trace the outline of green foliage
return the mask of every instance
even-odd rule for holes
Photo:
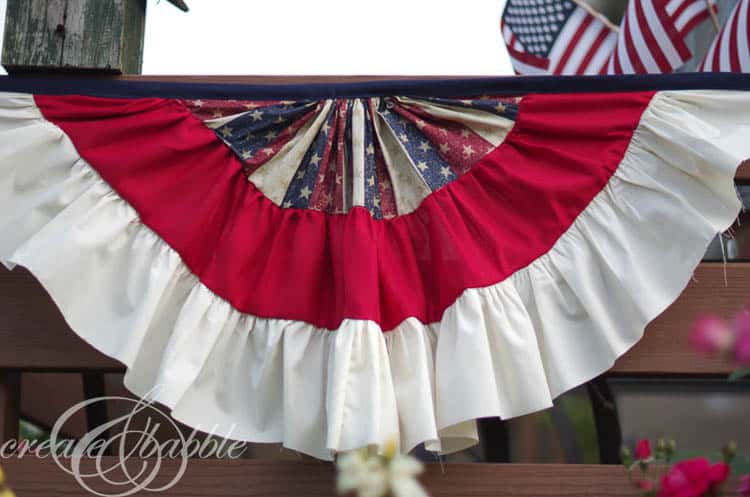
[[[588,464],[598,464],[600,461],[599,456],[598,439],[596,431],[595,422],[589,399],[585,396],[579,395],[565,395],[560,398],[560,404],[567,417],[569,418],[575,429],[576,442],[582,453],[583,457],[581,463]]]
[[[737,381],[748,376],[750,376],[750,366],[746,366],[746,367],[739,369],[735,371],[728,377],[728,381]]]

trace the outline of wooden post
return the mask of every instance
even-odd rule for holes
[[[9,440],[14,439],[18,439],[20,418],[20,374],[17,372],[0,369],[0,445]]]
[[[2,58],[2,64],[9,73],[74,71],[101,72],[116,74],[137,74],[141,72],[146,8],[146,0],[8,0]]]

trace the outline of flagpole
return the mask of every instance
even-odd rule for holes
[[[584,1],[582,0],[571,0],[576,4],[583,9],[593,16],[597,18],[601,21],[612,31],[619,34],[619,27],[615,25],[605,16],[593,8]],[[710,2],[710,0],[705,1]]]
[[[714,6],[711,1],[712,0],[704,0],[706,1],[711,18],[716,31],[718,33],[720,32],[721,28],[718,18],[715,11],[714,10]]]

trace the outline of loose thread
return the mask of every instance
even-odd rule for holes
[[[719,243],[721,248],[723,264],[723,272],[725,287],[728,287],[727,266],[727,260],[724,243],[724,237],[723,233],[719,233]]]
[[[446,472],[442,454],[438,453],[440,452],[435,452],[434,454],[436,459],[440,465],[441,475],[445,476]]]

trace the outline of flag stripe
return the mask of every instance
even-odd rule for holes
[[[606,27],[596,26],[598,32],[594,41],[581,62],[576,73],[577,75],[588,74],[596,74],[601,68],[601,66],[604,62],[600,56],[600,60],[596,61],[596,57],[602,52],[602,47],[606,48],[605,43],[610,33]]]
[[[709,11],[705,10],[699,14],[692,17],[684,26],[680,31],[680,35],[683,39],[694,29],[704,21],[710,17]]]
[[[579,53],[585,50],[580,43],[585,36],[592,22],[593,17],[589,16],[585,16],[579,26],[572,40],[568,44],[564,53],[557,65],[555,69],[555,74],[571,74],[571,68],[575,68],[579,60],[575,60],[579,57]],[[573,74],[577,71],[573,70]]]
[[[556,74],[559,64],[579,29],[580,25],[585,21],[587,14],[583,9],[577,9],[570,17],[568,21],[563,28],[560,33],[557,40],[551,50],[548,57],[551,63],[551,73]]]
[[[711,45],[700,67],[700,71],[713,71],[731,72],[750,71],[750,45],[748,29],[750,12],[750,0],[740,0],[731,13],[727,21]]]
[[[702,14],[704,19],[708,14],[706,7],[706,0],[696,0],[691,3],[687,2],[683,2],[679,11],[669,15],[673,19],[676,29],[684,34],[684,31],[687,25]]]
[[[716,67],[718,67],[720,71],[730,71],[730,49],[731,29],[722,31],[719,51],[717,53],[717,62]],[[732,26],[735,17],[738,11],[735,9],[732,14],[725,26]]]
[[[735,35],[737,39],[738,47],[738,53],[740,68],[741,72],[750,72],[750,44],[748,40],[750,25],[750,10],[748,1],[741,2],[739,18],[739,27]]]
[[[735,10],[733,17],[731,27],[732,25],[731,31],[727,37],[729,45],[729,69],[734,72],[739,72],[740,69],[739,58],[737,34],[738,32],[739,10]]]
[[[677,68],[690,58],[691,54],[687,46],[663,8],[659,8],[654,5],[652,1],[644,1],[643,3],[646,18],[658,43],[658,47],[664,54],[671,64],[673,68]]]
[[[659,73],[670,72],[672,68],[661,49],[661,45],[657,42],[651,25],[646,18],[643,6],[643,2],[631,2],[635,7],[635,11],[637,18],[637,25],[640,26],[640,33],[643,37],[642,41],[644,45],[638,47],[638,52],[648,73]],[[649,47],[653,47],[650,51]]]
[[[640,27],[637,20],[630,12],[628,13],[627,24],[630,29],[625,31],[625,41],[623,53],[627,53],[628,57],[627,59],[628,64],[623,67],[631,66],[631,70],[627,72],[644,73],[648,72],[644,66],[639,56],[637,48],[635,43],[635,39],[640,38]]]
[[[503,38],[510,54],[514,68],[518,74],[619,74],[670,73],[684,64],[692,55],[683,38],[715,9],[712,0],[630,0],[618,32],[589,10],[571,0],[507,0],[501,23]],[[520,54],[527,54],[538,59],[526,59]],[[542,70],[545,64],[538,62],[539,58],[546,60],[546,70]]]

